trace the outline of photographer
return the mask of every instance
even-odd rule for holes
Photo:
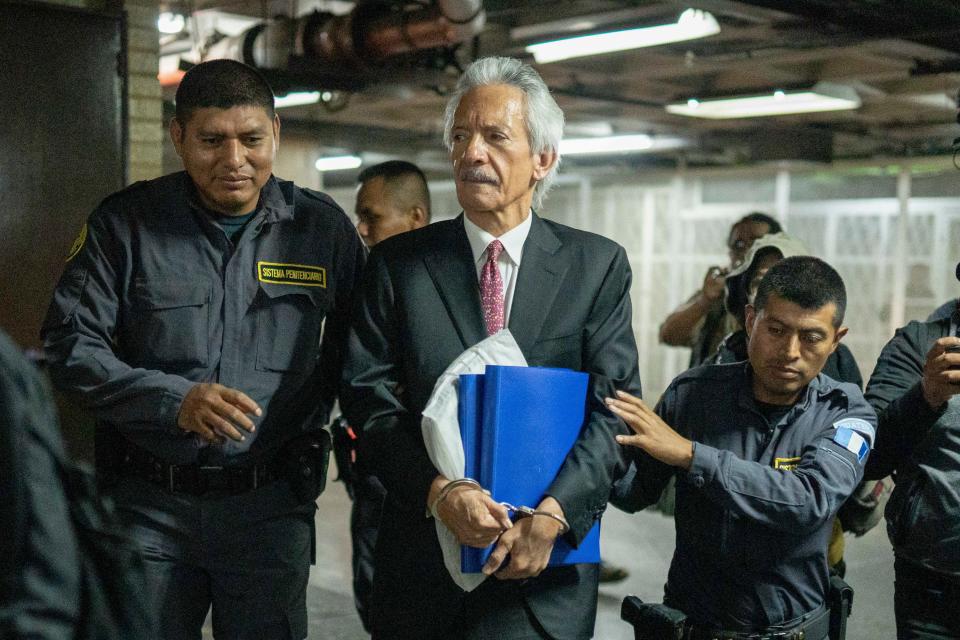
[[[725,275],[740,264],[756,239],[768,234],[780,232],[782,227],[774,218],[759,212],[753,212],[738,220],[730,229],[727,242],[730,265],[726,268],[711,266],[705,275],[702,287],[685,302],[670,313],[659,328],[659,342],[672,346],[690,347],[692,351],[689,363],[690,368],[698,366],[714,353],[723,337],[736,328],[732,317],[726,312],[723,302]]]

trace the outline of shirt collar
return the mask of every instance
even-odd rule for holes
[[[808,409],[815,398],[824,397],[834,393],[845,394],[841,388],[834,382],[820,373],[809,382],[791,408],[791,412],[799,407],[800,412]],[[744,364],[741,389],[738,394],[738,402],[741,407],[755,409],[757,405],[753,393],[753,379],[754,373],[748,360]]]
[[[269,223],[292,219],[294,215],[294,199],[292,189],[292,183],[285,183],[281,184],[275,176],[271,175],[267,182],[262,188],[258,207],[262,207],[265,213],[265,222]]]
[[[532,224],[533,215],[531,211],[523,222],[499,237],[494,236],[474,223],[464,214],[463,219],[465,231],[471,248],[475,263],[479,263],[484,257],[484,253],[491,242],[498,238],[504,247],[504,251],[513,264],[518,266],[521,260],[524,244],[529,234]]]

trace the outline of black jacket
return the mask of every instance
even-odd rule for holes
[[[74,622],[78,614],[80,563],[66,495],[60,480],[58,460],[64,457],[55,408],[41,376],[6,336],[0,332],[0,528],[0,637],[58,639],[74,638]]]
[[[372,627],[388,636],[434,637],[453,622],[464,596],[444,568],[433,521],[423,517],[429,486],[438,473],[426,453],[421,427],[421,414],[440,375],[464,350],[486,338],[476,268],[461,216],[387,239],[373,248],[365,273],[362,299],[351,330],[342,404],[349,423],[362,430],[361,451],[388,492],[377,548]],[[559,501],[570,525],[569,541],[576,546],[605,509],[612,482],[624,471],[615,435],[628,429],[601,401],[616,387],[640,395],[637,349],[631,327],[630,266],[623,248],[609,240],[534,216],[519,267],[509,326],[530,366],[564,367],[591,373],[590,412],[583,432],[547,493]],[[596,565],[572,565],[552,568],[517,585],[534,616],[551,635],[561,640],[591,636],[597,599]]]
[[[866,397],[878,414],[878,430],[876,444],[866,469],[866,477],[878,479],[891,474],[896,484],[886,508],[889,537],[897,556],[939,572],[960,575],[960,438],[960,396],[954,396],[938,411],[932,410],[923,398],[920,383],[927,352],[936,340],[952,334],[953,318],[929,322],[912,322],[899,330],[883,349],[867,387]]]

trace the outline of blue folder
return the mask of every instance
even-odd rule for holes
[[[483,374],[461,374],[459,378],[458,397],[458,418],[465,457],[465,477],[480,480],[480,443],[481,401],[484,378]]]
[[[567,455],[580,435],[586,415],[586,397],[589,378],[587,374],[566,369],[488,365],[484,374],[461,374],[458,392],[460,429],[465,451],[465,476],[477,479],[483,487],[489,490],[495,500],[517,506],[536,507],[555,478]],[[549,564],[599,563],[599,520],[575,550],[562,538],[557,539]],[[465,573],[479,573],[494,547],[476,548],[463,546],[461,557],[461,570]]]

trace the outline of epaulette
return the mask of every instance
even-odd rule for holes
[[[689,369],[677,376],[678,381],[686,379],[695,380],[728,380],[734,378],[744,376],[744,368],[747,366],[745,362],[733,362],[735,363],[713,364],[702,365]]]
[[[108,195],[101,201],[101,205],[108,205],[119,199],[133,195],[138,195],[145,190],[148,189],[155,180],[143,180],[135,182],[127,186]]]
[[[325,204],[332,205],[338,209],[342,209],[328,194],[310,189],[305,187],[299,187],[301,193],[312,199]]]

